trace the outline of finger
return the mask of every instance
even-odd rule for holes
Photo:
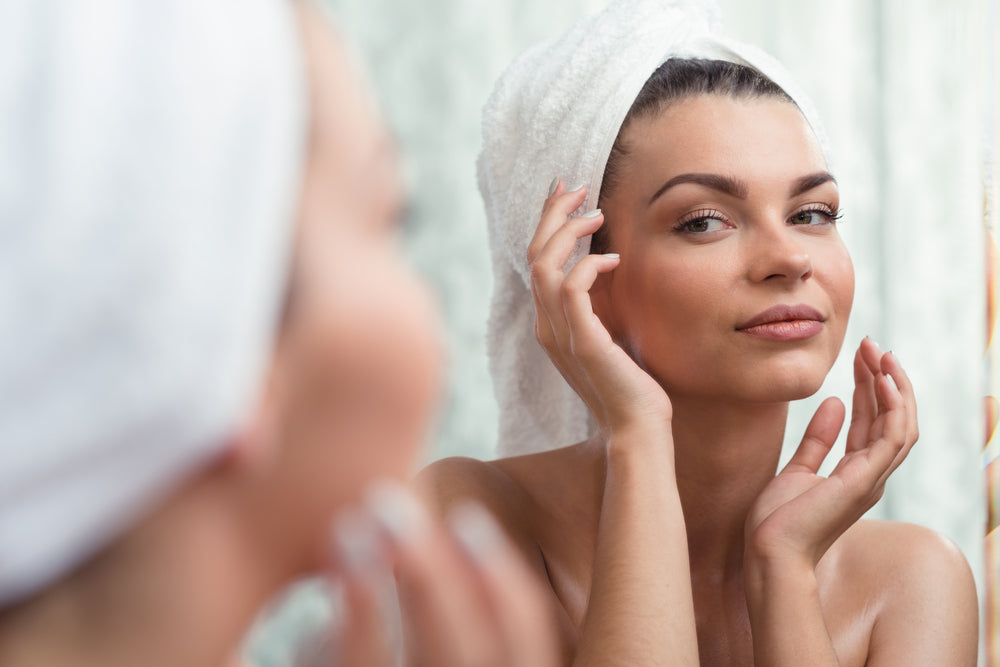
[[[866,337],[862,342],[860,348],[862,356],[867,366],[874,377],[876,385],[880,376],[883,375],[881,368],[881,360],[884,354],[880,348],[870,337]],[[877,414],[884,412],[886,408],[882,402],[878,392],[876,390],[875,394],[877,409]]]
[[[581,186],[569,191],[564,191],[564,186],[557,187],[557,193],[547,201],[534,235],[528,246],[527,253],[527,260],[529,264],[533,264],[537,256],[553,234],[566,222],[569,217],[583,202],[586,196],[586,188]]]
[[[877,413],[877,403],[875,393],[875,378],[862,355],[862,349],[860,345],[854,360],[854,376],[855,388],[853,394],[851,420],[846,439],[846,449],[847,453],[862,449],[870,444],[870,432]]]
[[[549,269],[562,272],[576,244],[582,238],[592,234],[604,223],[604,217],[601,209],[596,209],[581,216],[564,220],[562,225],[551,233],[532,263],[532,268],[540,264]]]
[[[916,401],[914,389],[908,375],[902,367],[894,354],[890,352],[881,359],[883,373],[891,376],[903,399],[906,411],[906,430],[907,448],[911,447],[919,439],[919,432]]]
[[[878,387],[888,408],[885,414],[885,423],[882,436],[878,444],[885,451],[879,453],[879,465],[884,465],[885,469],[880,476],[880,483],[884,484],[889,475],[894,471],[906,456],[912,447],[912,441],[908,441],[908,426],[906,401],[890,376],[883,376],[883,380]]]
[[[845,413],[844,404],[833,396],[823,401],[810,421],[806,429],[801,443],[784,469],[789,471],[796,470],[805,470],[815,474],[832,447],[843,424]]]
[[[548,195],[543,204],[542,212],[542,216],[544,216],[558,197],[567,192],[577,190],[579,186],[569,186],[560,179],[556,178],[550,185]]]
[[[396,663],[392,648],[393,643],[386,631],[385,617],[379,599],[379,590],[372,578],[365,576],[349,576],[340,580],[343,603],[343,620],[334,640],[327,644],[321,643],[313,647],[308,658],[296,663],[296,667],[318,667],[329,664],[334,657],[336,665],[346,667],[365,665],[375,667],[389,667]]]
[[[581,238],[593,233],[603,222],[603,216],[599,209],[587,215],[564,222],[561,227],[549,237],[531,265],[531,283],[536,295],[551,319],[563,313],[558,290],[565,278],[564,267],[570,256],[577,241]]]
[[[555,625],[539,582],[507,540],[491,516],[481,506],[470,504],[456,507],[449,516],[449,522],[459,542],[478,575],[478,583],[492,613],[492,619],[499,631],[504,649],[504,659],[502,664],[529,667],[555,665],[557,656]]]
[[[902,397],[890,378],[883,375],[878,382],[876,389],[882,396],[888,408],[880,418],[883,422],[882,435],[857,456],[845,458],[831,476],[838,476],[850,487],[862,494],[871,489],[880,489],[894,468],[893,463],[905,444],[905,409]]]
[[[600,274],[610,272],[620,264],[620,258],[616,255],[586,255],[567,275],[561,287],[563,308],[571,333],[571,344],[574,355],[582,359],[590,358],[601,345],[613,344],[612,338],[594,312],[593,305],[589,292]]]
[[[536,314],[534,330],[536,338],[550,356],[556,356],[554,360],[558,366],[563,352],[558,348],[558,340],[555,327],[562,324],[561,322],[554,323],[543,301],[540,296],[536,281],[532,280],[530,286]],[[565,319],[561,312],[557,312],[556,316]]]
[[[532,285],[532,293],[535,304],[536,316],[534,329],[535,337],[546,352],[553,364],[562,376],[584,402],[591,414],[600,417],[601,413],[601,407],[592,394],[592,388],[578,364],[574,363],[569,356],[571,352],[560,339],[554,330],[550,319],[537,294],[536,289]],[[569,342],[569,348],[572,348],[572,334],[564,336]],[[562,322],[563,327],[568,329],[568,324]]]
[[[335,653],[338,665],[357,665],[390,666],[393,662],[390,647],[392,643],[387,629],[379,595],[392,580],[374,522],[361,510],[350,510],[338,516],[333,525],[332,573],[330,578],[342,592],[343,608],[342,619],[336,630],[312,643],[297,658],[295,667],[308,667],[328,664]]]
[[[571,219],[552,235],[531,266],[531,284],[533,293],[536,299],[536,308],[539,304],[548,319],[555,340],[562,346],[569,345],[569,333],[565,320],[561,291],[565,278],[563,268],[569,257],[577,240],[592,233],[603,223],[603,217],[599,210],[590,216]]]
[[[578,394],[592,412],[597,408],[592,397],[586,378],[577,364],[571,358],[572,335],[569,330],[564,311],[557,299],[550,299],[551,304],[546,306],[539,294],[540,290],[536,280],[531,280],[531,290],[536,312],[534,331],[536,339],[546,352],[557,369],[567,382]],[[548,309],[554,309],[555,313],[550,313]]]
[[[462,556],[454,542],[441,528],[432,522],[426,512],[413,496],[397,486],[383,483],[372,488],[366,502],[385,533],[395,568],[399,598],[404,617],[404,639],[407,655],[413,664],[448,667],[482,663],[476,656],[494,655],[502,649],[497,633],[491,626],[488,610],[474,595],[476,583],[468,567],[462,567]]]
[[[875,341],[866,336],[862,341],[859,347],[859,350],[865,363],[872,374],[877,376],[881,371],[881,360],[884,353]]]
[[[556,196],[557,197],[568,190],[562,180],[557,177],[551,183],[546,198],[543,203],[542,216],[548,211],[550,205]]]

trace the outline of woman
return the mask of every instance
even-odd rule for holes
[[[837,230],[840,197],[815,115],[784,70],[757,50],[724,39],[701,4],[622,0],[557,40],[528,51],[504,74],[485,110],[480,182],[489,213],[497,287],[491,324],[493,373],[501,405],[501,449],[534,452],[486,463],[459,459],[435,463],[421,477],[440,510],[472,497],[491,508],[549,586],[565,664],[975,665],[977,626],[976,592],[969,568],[954,545],[918,526],[861,520],[918,437],[913,389],[899,361],[865,338],[854,357],[855,388],[846,454],[827,479],[817,474],[844,421],[841,401],[828,398],[815,413],[791,461],[776,474],[789,402],[817,392],[841,348],[854,292],[853,269]],[[563,382],[546,375],[529,338],[531,330]],[[545,170],[558,175],[546,196],[537,183]],[[543,212],[532,235],[525,210],[536,205]]]
[[[437,390],[440,359],[428,297],[403,264],[395,245],[400,189],[393,148],[340,43],[310,5],[270,0],[76,3],[32,0],[5,4],[0,21],[3,70],[0,115],[0,340],[0,665],[218,666],[229,660],[262,604],[298,576],[326,571],[344,587],[350,618],[338,643],[340,664],[391,664],[373,598],[372,579],[394,567],[414,582],[413,601],[424,612],[409,649],[430,664],[547,664],[550,652],[538,586],[480,509],[466,507],[443,529],[397,484],[368,490],[375,478],[401,479],[409,472]]]

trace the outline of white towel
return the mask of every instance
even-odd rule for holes
[[[588,197],[576,214],[595,209],[605,165],[622,122],[643,85],[660,64],[671,57],[717,59],[748,65],[768,76],[791,96],[812,126],[828,158],[827,143],[812,105],[779,62],[756,48],[727,38],[720,33],[719,13],[714,3],[694,0],[614,0],[601,14],[579,21],[566,35],[533,47],[517,58],[500,78],[483,112],[483,149],[478,162],[479,187],[486,205],[494,275],[494,292],[488,330],[490,366],[500,410],[498,451],[502,456],[539,451],[576,443],[592,435],[594,426],[583,403],[561,377],[533,337],[534,314],[526,255],[552,178],[559,177],[570,187],[581,184],[588,186]],[[589,237],[576,246],[570,265],[589,251]]]
[[[291,3],[280,0],[6,0],[0,4],[0,607],[34,593],[104,546],[197,468],[212,458],[249,411],[269,355],[285,285],[306,137],[306,100],[300,41]]]

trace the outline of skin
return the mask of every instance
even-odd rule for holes
[[[344,664],[391,665],[382,618],[374,603],[376,591],[394,568],[410,581],[411,602],[425,613],[416,635],[409,638],[409,652],[429,664],[551,665],[553,648],[542,588],[484,513],[466,509],[449,527],[436,523],[401,487],[389,487],[379,503],[364,499],[373,478],[406,479],[424,437],[439,388],[441,360],[435,314],[427,292],[404,265],[395,238],[402,194],[394,150],[341,45],[314,9],[305,4],[298,7],[311,94],[311,123],[298,218],[289,304],[255,408],[226,444],[225,452],[212,466],[183,483],[176,492],[97,557],[25,603],[0,611],[0,663],[8,667],[74,665],[215,666],[232,663],[242,637],[265,603],[288,584],[303,575],[323,573],[343,585],[348,606],[345,633],[336,640]],[[337,532],[339,549],[331,549],[331,518]],[[478,538],[474,549],[463,548],[470,535]]]
[[[584,189],[569,193],[561,182],[548,200],[529,250],[539,342],[594,415],[600,430],[591,440],[548,452],[490,462],[451,458],[432,465],[421,476],[422,487],[442,512],[460,499],[475,498],[494,511],[521,550],[550,584],[564,664],[693,665],[975,665],[977,649],[977,606],[974,582],[962,554],[944,538],[915,525],[861,520],[918,437],[914,392],[899,362],[865,338],[854,357],[855,384],[846,454],[827,479],[816,474],[844,422],[845,408],[837,398],[819,407],[790,463],[776,475],[789,402],[817,392],[842,346],[854,288],[852,265],[834,223],[839,194],[814,136],[795,106],[780,100],[705,96],[678,100],[659,114],[635,120],[625,131],[626,157],[619,186],[602,201],[603,215],[568,218],[585,199]],[[816,334],[800,340],[768,341],[740,330],[750,317],[776,304],[806,304],[819,312],[823,323]],[[574,242],[604,224],[613,256],[590,255],[567,272],[564,268]],[[685,174],[714,174],[712,180],[688,178]]]

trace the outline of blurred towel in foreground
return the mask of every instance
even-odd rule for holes
[[[211,458],[248,410],[267,358],[284,286],[306,131],[306,100],[299,42],[290,3],[267,0],[90,0],[8,0],[0,4],[0,606],[31,594],[99,549],[193,468]]]

